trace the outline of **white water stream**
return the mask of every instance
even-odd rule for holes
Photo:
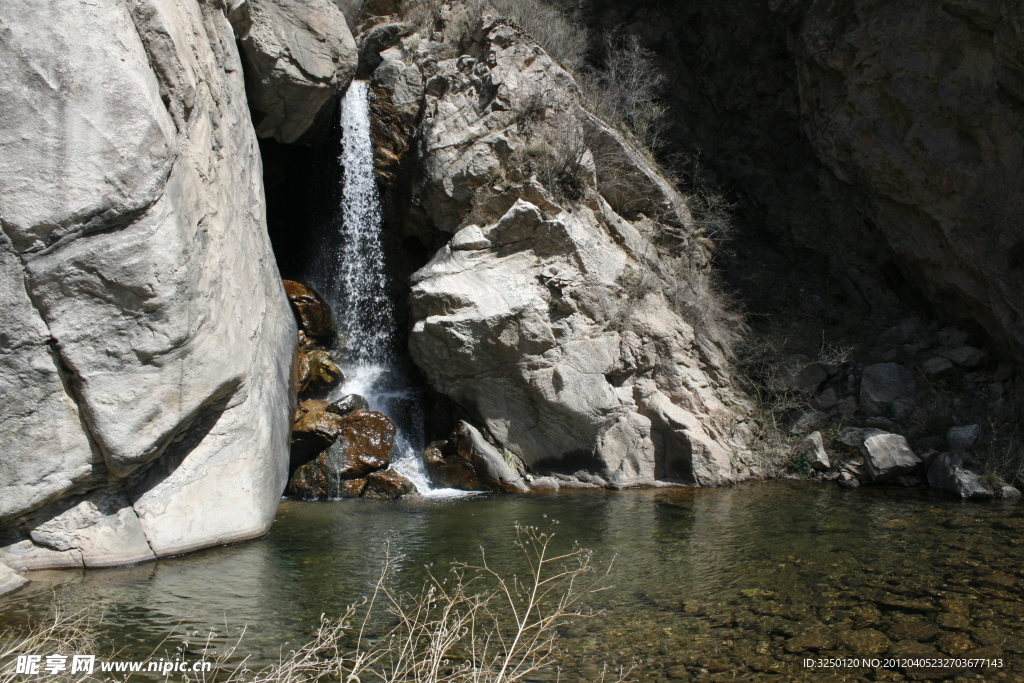
[[[374,169],[367,81],[353,81],[342,102],[342,151],[340,159],[344,174],[339,220],[315,279],[334,311],[337,322],[340,363],[346,379],[331,395],[331,401],[350,393],[366,397],[371,409],[387,414],[398,427],[393,468],[411,480],[422,496],[448,496],[464,493],[449,489],[431,489],[422,460],[424,446],[422,394],[405,374],[394,350],[396,326],[382,241],[382,219]]]

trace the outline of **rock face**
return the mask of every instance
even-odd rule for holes
[[[418,131],[421,173],[413,198],[437,228],[453,236],[413,278],[410,352],[433,386],[466,410],[498,443],[533,470],[572,473],[613,486],[643,485],[665,478],[712,485],[733,481],[749,474],[738,458],[744,448],[732,431],[743,412],[729,390],[725,336],[695,312],[707,287],[708,255],[689,226],[686,205],[621,136],[582,110],[576,82],[521,31],[492,15],[476,23],[450,8],[443,9],[445,31],[429,44],[400,40],[381,67],[399,58],[425,75],[425,103]],[[676,261],[659,261],[654,241],[666,234],[666,225],[677,226]],[[630,182],[608,182],[615,172],[624,173]]]
[[[348,86],[355,72],[357,57],[356,47],[343,12],[331,0],[247,0],[232,17],[245,58],[247,89],[257,134],[261,137],[273,137],[281,142],[292,143],[300,140],[318,126],[327,126],[333,111],[336,94]]]
[[[864,464],[868,474],[873,482],[878,483],[887,481],[911,472],[922,462],[909,447],[906,440],[903,436],[895,434],[878,434],[865,439],[861,448],[864,455]]]
[[[1024,144],[1024,36],[1022,7],[1017,2],[957,0],[926,5],[906,0],[880,4],[858,0],[844,3],[774,3],[794,18],[796,29],[791,45],[796,57],[802,125],[820,158],[842,182],[852,185],[867,201],[861,208],[881,230],[900,261],[901,269],[945,312],[976,320],[1005,348],[1024,358],[1024,231],[1020,220],[1024,206],[1024,174],[1020,161]]]
[[[271,524],[286,477],[293,348],[297,334],[266,237],[260,158],[248,112],[234,33],[221,4],[151,0],[46,6],[15,0],[0,7],[5,68],[0,77],[0,279],[0,370],[5,396],[0,414],[0,522],[18,542],[3,552],[33,559],[34,566],[101,566],[173,554],[263,534]]]

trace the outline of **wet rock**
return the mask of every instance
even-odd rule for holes
[[[341,416],[345,416],[358,410],[369,410],[369,406],[368,402],[363,396],[355,394],[349,394],[335,401],[327,406],[326,410]]]
[[[844,488],[856,488],[860,486],[863,481],[867,480],[867,476],[862,467],[857,465],[848,464],[843,466],[839,472],[837,483]]]
[[[1016,487],[1009,485],[1002,485],[999,490],[999,497],[1005,500],[1013,500],[1020,499],[1022,496],[1021,491]]]
[[[809,651],[828,650],[834,647],[835,642],[829,635],[819,632],[809,632],[788,639],[785,644],[786,651],[790,653],[797,653]]]
[[[415,491],[415,487],[409,479],[393,470],[389,469],[372,472],[366,478],[365,487],[362,491],[362,497],[376,499],[391,499],[401,497]]]
[[[315,290],[308,286],[294,281],[283,280],[284,288],[298,323],[300,330],[311,343],[325,346],[329,346],[337,335],[337,329],[333,314],[328,304]]]
[[[390,463],[396,430],[394,423],[383,414],[364,410],[356,411],[344,417],[322,410],[319,417],[329,425],[338,424],[336,439],[329,447],[314,458],[296,469],[289,485],[289,493],[309,500],[323,498],[352,497],[352,486],[344,483],[349,480],[363,479],[370,473],[385,467]]]
[[[809,396],[814,396],[817,392],[820,385],[828,379],[827,371],[820,363],[814,362],[807,356],[800,354],[795,354],[784,359],[779,367],[778,382],[782,388],[797,392]]]
[[[881,483],[909,473],[917,467],[921,461],[909,447],[906,440],[903,436],[895,434],[879,434],[866,438],[862,446],[865,468],[872,481],[876,483]]]
[[[951,361],[957,365],[967,368],[974,368],[982,365],[986,358],[986,354],[980,350],[970,346],[962,346],[962,347],[942,352],[942,356]]]
[[[819,431],[814,431],[798,445],[797,454],[802,455],[810,462],[811,468],[818,472],[828,470],[831,465],[829,458],[825,450],[822,436]]]
[[[521,474],[513,469],[498,450],[486,441],[477,429],[464,421],[460,421],[449,440],[444,445],[432,444],[424,454],[428,473],[435,485],[468,490],[491,490],[511,492],[523,492],[529,489]]]
[[[324,397],[329,394],[331,389],[344,381],[344,376],[340,368],[336,365],[328,351],[322,349],[304,350],[297,351],[298,388],[299,394],[316,398]]]
[[[15,590],[28,582],[26,578],[0,561],[0,596]]]
[[[381,413],[367,410],[358,410],[341,419],[342,425],[337,440],[321,457],[322,465],[327,471],[344,479],[362,477],[371,472],[385,468],[391,461],[396,431],[396,426],[387,416]]]
[[[980,474],[975,470],[976,464],[972,457],[962,452],[957,453],[943,453],[936,457],[928,469],[927,476],[929,486],[935,489],[948,492],[965,499],[974,498],[978,499],[991,498],[993,493],[981,483]]]
[[[847,651],[858,656],[872,656],[884,653],[889,649],[891,643],[889,638],[879,631],[872,628],[863,628],[865,629],[846,631],[839,634],[838,641]]]
[[[861,382],[860,399],[860,406],[866,411],[873,414],[881,414],[885,411],[899,408],[898,403],[906,404],[912,400],[916,391],[916,384],[911,373],[904,366],[891,362],[872,365],[865,367]]]
[[[981,434],[980,426],[976,424],[972,425],[956,426],[949,429],[947,433],[947,440],[948,446],[951,451],[962,451],[967,450],[976,444]]]
[[[300,403],[296,411],[296,419],[293,426],[290,459],[291,471],[312,459],[335,442],[341,432],[343,424],[342,418],[338,415],[327,411],[326,400],[309,399]]]
[[[539,491],[550,490],[558,491],[560,487],[559,482],[555,477],[537,477],[533,478],[528,478],[527,483],[530,489]]]
[[[922,364],[921,368],[925,374],[934,377],[940,376],[953,369],[953,364],[945,358],[937,356],[928,359]]]
[[[971,621],[969,617],[963,614],[945,612],[937,615],[936,620],[940,627],[947,630],[967,630],[971,625]]]
[[[940,632],[940,628],[934,624],[924,619],[920,618],[911,617],[909,618],[897,619],[894,624],[889,630],[887,634],[890,638],[896,641],[908,640],[923,641],[928,641],[935,637]]]

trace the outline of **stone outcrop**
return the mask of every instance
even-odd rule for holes
[[[297,334],[266,237],[260,158],[248,111],[234,33],[221,3],[150,0],[47,6],[15,0],[0,7],[5,68],[0,78],[0,217],[0,377],[5,391],[0,413],[0,524],[7,527],[2,558],[21,557],[26,566],[102,566],[168,555],[260,535],[268,529],[286,480],[293,351]]]
[[[245,73],[249,103],[253,110],[256,132],[261,137],[272,137],[285,144],[300,141],[329,125],[337,94],[349,85],[356,70],[357,50],[344,14],[331,0],[246,0],[232,18],[245,58]]]
[[[959,0],[925,5],[907,0],[878,4],[858,0],[850,3],[775,3],[793,18],[795,29],[791,47],[796,58],[802,126],[818,155],[839,180],[855,188],[865,202],[860,208],[884,235],[899,260],[901,268],[945,314],[975,320],[1007,350],[1024,359],[1024,232],[1020,218],[1024,207],[1024,172],[1020,162],[1024,141],[1024,20],[1019,3],[996,0],[985,2]]]
[[[374,75],[384,97],[416,85],[413,70],[424,75],[422,119],[415,130],[420,174],[412,201],[450,239],[413,278],[411,352],[433,387],[465,409],[499,444],[533,470],[568,473],[611,486],[644,485],[663,478],[715,485],[747,477],[742,439],[734,429],[744,412],[729,387],[726,336],[682,304],[699,302],[710,272],[708,254],[691,229],[685,202],[621,135],[583,111],[577,83],[521,31],[493,15],[477,20],[460,14],[459,6],[442,9],[444,31],[431,40],[396,37],[397,44],[380,52],[387,78]],[[659,259],[654,243],[670,223],[679,235],[671,265]],[[612,182],[615,173],[629,182]]]

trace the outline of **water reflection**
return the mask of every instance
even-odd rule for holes
[[[102,602],[112,620],[103,637],[146,654],[172,630],[247,626],[246,653],[266,660],[310,635],[321,613],[336,614],[371,589],[380,572],[386,550],[402,556],[392,587],[414,591],[424,579],[426,565],[439,569],[453,560],[474,560],[483,546],[493,566],[523,571],[513,541],[513,523],[553,527],[567,546],[573,541],[595,550],[600,561],[616,560],[610,582],[616,587],[595,600],[600,616],[564,629],[563,679],[592,680],[597,662],[636,662],[635,676],[645,680],[725,680],[732,675],[754,680],[871,680],[914,673],[870,670],[808,671],[799,663],[807,656],[855,657],[867,637],[880,652],[1000,657],[1005,667],[986,671],[924,672],[939,679],[976,674],[986,680],[1019,680],[1024,676],[1021,583],[1024,572],[1024,508],[999,504],[969,505],[906,490],[843,491],[801,483],[776,482],[719,489],[607,492],[584,491],[540,496],[483,496],[467,499],[383,502],[352,500],[321,503],[283,502],[273,531],[262,540],[132,567],[82,572],[38,572],[27,588],[0,600],[0,622],[13,625],[46,613],[53,593],[70,607]]]

